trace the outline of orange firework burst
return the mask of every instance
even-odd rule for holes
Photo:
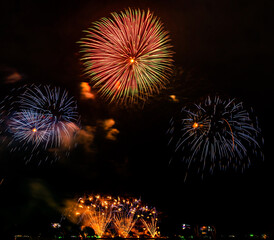
[[[155,208],[150,209],[146,206],[145,210],[144,208],[146,215],[142,214],[142,216],[141,220],[146,229],[148,230],[150,237],[155,238],[155,237],[159,237],[160,233],[158,230],[160,228],[157,226],[158,222],[157,212]]]
[[[114,214],[113,221],[115,227],[118,235],[119,235],[119,237],[127,238],[130,232],[134,226],[139,217],[138,212],[141,207],[140,202],[140,200],[136,199],[122,199],[118,198],[118,203],[117,208]]]
[[[158,230],[159,228],[157,225],[158,221],[156,209],[154,208],[149,209],[147,206],[143,206],[140,199],[132,198],[122,198],[120,197],[114,198],[110,196],[102,197],[103,196],[93,194],[78,199],[77,203],[70,203],[66,214],[65,215],[73,222],[81,225],[81,229],[88,227],[93,229],[97,237],[113,237],[114,229],[116,232],[116,236],[125,238],[134,236],[135,237],[143,236],[158,237],[160,233]],[[111,221],[113,224],[113,229],[109,228]]]
[[[90,195],[79,199],[77,204],[73,208],[72,212],[73,212],[70,216],[71,220],[76,218],[76,222],[83,227],[90,227],[94,230],[95,234],[99,237],[104,237],[102,236],[107,235],[106,231],[108,226],[112,219],[113,209],[116,203],[113,200],[111,196],[103,197],[99,195]]]

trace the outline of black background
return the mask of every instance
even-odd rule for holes
[[[47,228],[50,222],[58,221],[65,200],[89,192],[139,197],[162,212],[162,227],[167,231],[174,232],[180,229],[181,222],[213,224],[221,231],[270,231],[273,226],[273,162],[271,149],[273,142],[273,58],[274,54],[273,15],[274,3],[270,1],[163,1],[110,1],[1,1],[0,27],[0,63],[2,67],[12,67],[23,76],[24,82],[46,83],[64,87],[77,98],[83,126],[89,125],[95,126],[99,120],[113,118],[119,133],[115,141],[105,140],[105,133],[98,131],[92,146],[92,153],[87,153],[80,145],[73,151],[68,159],[62,159],[55,163],[38,166],[34,164],[25,164],[19,156],[14,157],[2,150],[1,159],[1,173],[4,179],[0,187],[1,200],[0,211],[5,224],[0,226],[7,232],[42,231]],[[98,97],[94,100],[79,101],[79,83],[86,80],[82,74],[77,41],[84,36],[82,30],[87,29],[92,22],[128,7],[145,9],[149,9],[159,16],[170,33],[175,53],[175,64],[178,73],[167,89],[147,102],[143,107],[125,109],[105,103]],[[182,166],[168,163],[172,154],[168,149],[166,132],[170,117],[185,104],[208,94],[234,97],[245,103],[247,107],[253,107],[259,119],[265,141],[264,149],[265,160],[256,159],[249,169],[242,173],[233,171],[215,173],[202,179],[195,175],[185,182]],[[2,83],[1,95],[5,95],[7,90],[14,86]],[[168,96],[173,93],[180,99],[178,103],[172,102]]]

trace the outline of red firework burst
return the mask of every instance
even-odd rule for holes
[[[91,79],[91,83],[96,87],[103,97],[110,101],[114,101],[120,103],[130,103],[135,102],[139,99],[145,100],[149,96],[157,92],[164,87],[168,80],[172,71],[173,53],[168,32],[164,30],[163,23],[149,11],[129,9],[124,12],[116,13],[112,13],[110,18],[105,18],[93,23],[93,25],[87,32],[86,37],[81,40],[81,51],[84,56],[80,59],[84,62],[85,71]]]

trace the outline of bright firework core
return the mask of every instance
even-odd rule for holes
[[[131,57],[130,59],[130,63],[134,63],[135,61],[135,59]]]
[[[197,122],[195,122],[192,126],[193,128],[197,128],[199,126]]]
[[[34,128],[33,127],[32,132],[37,132],[37,130],[38,129]]]

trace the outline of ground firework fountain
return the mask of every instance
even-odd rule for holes
[[[158,224],[158,220],[157,213],[155,208],[148,208],[148,206],[143,206],[140,199],[132,198],[122,198],[120,197],[114,198],[110,196],[88,195],[89,196],[82,197],[72,203],[71,202],[66,210],[65,216],[73,222],[81,226],[81,229],[87,228],[92,228],[96,236],[100,238],[103,237],[119,237],[123,238],[136,237],[150,237],[154,238],[160,235]]]

